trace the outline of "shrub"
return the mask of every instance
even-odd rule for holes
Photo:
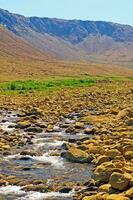
[[[11,83],[10,88],[10,90],[16,90],[17,88],[16,84],[15,83]]]

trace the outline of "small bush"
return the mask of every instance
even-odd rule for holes
[[[16,90],[17,87],[15,83],[11,83],[10,88],[8,89],[12,90]]]

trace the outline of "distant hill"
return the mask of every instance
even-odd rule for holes
[[[4,25],[7,29],[11,31],[15,34],[24,39],[36,48],[40,50],[50,54],[56,58],[68,60],[72,60],[89,61],[98,62],[127,65],[131,67],[133,66],[133,27],[128,25],[123,25],[111,22],[97,21],[68,20],[58,19],[45,18],[33,17],[25,17],[21,15],[11,13],[5,10],[0,9],[0,24]]]

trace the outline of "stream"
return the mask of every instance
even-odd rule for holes
[[[11,176],[15,176],[19,179],[26,183],[26,182],[38,180],[44,180],[47,186],[51,185],[52,186],[57,185],[61,186],[65,183],[71,182],[72,185],[87,181],[90,179],[92,172],[92,166],[89,164],[72,163],[61,157],[60,155],[62,148],[63,143],[69,140],[74,141],[78,140],[82,136],[84,136],[81,129],[77,134],[66,133],[66,128],[62,128],[62,124],[67,122],[73,124],[78,118],[78,113],[71,113],[70,115],[62,118],[61,121],[56,124],[54,128],[55,132],[46,132],[46,129],[41,133],[24,132],[24,130],[19,130],[24,134],[32,137],[32,141],[23,146],[18,146],[13,149],[13,153],[10,155],[3,154],[0,156],[2,160],[0,163],[0,174]],[[72,188],[70,191],[52,192],[24,191],[22,185],[16,184],[18,185],[8,185],[0,187],[0,197],[4,200],[44,200],[42,199],[51,200],[73,200],[75,188]],[[18,117],[16,112],[3,111],[0,112],[0,128],[9,134],[16,130],[15,126],[17,123]],[[37,152],[41,152],[41,154],[33,155],[22,155],[21,152],[24,151],[28,151],[31,150]]]

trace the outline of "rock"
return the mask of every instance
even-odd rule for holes
[[[128,151],[132,151],[133,153],[133,146],[131,141],[131,144],[125,145],[124,146],[122,149],[124,154]]]
[[[9,151],[5,150],[7,151],[3,151],[2,155],[5,156],[11,155],[11,151]]]
[[[41,156],[41,154],[32,150],[23,150],[20,154],[20,155],[24,155],[35,156]]]
[[[47,127],[46,131],[49,132],[53,132],[54,130],[53,131],[54,126],[50,124],[47,126]]]
[[[133,187],[131,188],[125,192],[125,195],[130,198],[133,198]]]
[[[88,151],[86,152],[90,154],[92,153],[93,154],[104,154],[105,151],[104,151],[103,147],[97,146],[95,144],[91,143],[89,144],[83,144],[78,147],[82,150]]]
[[[133,178],[131,178],[129,182],[129,186],[131,186],[132,188],[133,184]]]
[[[110,184],[103,184],[105,185],[101,185],[98,190],[100,192],[105,192],[110,194],[114,192],[114,190],[112,189]]]
[[[22,168],[23,171],[29,171],[33,168],[27,167]]]
[[[88,128],[87,127],[84,131],[84,134],[94,134],[96,131],[96,129],[92,127]]]
[[[129,177],[124,174],[119,173],[117,172],[113,172],[110,177],[109,182],[112,188],[117,189],[121,191],[126,190],[128,188],[129,182]]]
[[[40,115],[41,117],[42,113],[41,110],[37,108],[32,108],[30,111],[26,112],[26,115],[30,116],[33,115],[37,116]]]
[[[96,168],[94,172],[94,179],[97,181],[99,181],[103,183],[108,183],[110,176],[114,171],[120,171],[118,170],[122,171],[121,170],[116,168],[115,163],[112,163],[111,161],[109,162],[105,162],[98,166]]]
[[[15,127],[16,128],[24,129],[30,127],[31,125],[32,124],[28,121],[20,121],[20,123],[19,121]]]
[[[41,128],[47,128],[47,124],[44,122],[37,122],[35,125]]]
[[[0,186],[6,186],[7,185],[7,181],[1,179],[0,182]]]
[[[90,136],[82,136],[81,138],[80,136],[80,141],[83,142],[90,140]]]
[[[131,200],[129,198],[122,195],[114,194],[109,195],[106,199],[107,200]]]
[[[110,159],[114,159],[116,156],[120,156],[121,154],[121,152],[116,149],[111,149],[113,150],[108,150],[106,153],[106,154]]]
[[[61,147],[62,149],[67,150],[69,149],[70,145],[69,143],[65,142],[61,145]]]
[[[68,141],[70,143],[76,143],[76,139],[74,138],[69,138]]]
[[[48,187],[44,184],[34,185],[31,184],[24,186],[22,189],[27,192],[29,191],[33,191],[42,192],[43,193],[48,192]]]
[[[63,128],[67,128],[71,125],[68,123],[63,123],[65,124],[61,124],[60,127]]]
[[[124,167],[123,170],[127,173],[131,174],[133,171],[133,166],[126,166],[128,167]]]
[[[23,158],[23,156],[19,159],[22,160],[26,161],[31,159],[31,157],[25,156]]]
[[[102,155],[98,157],[97,160],[97,165],[101,165],[102,163],[110,161],[109,160],[109,158],[107,156],[103,155]]]
[[[47,181],[43,180],[34,180],[33,183],[35,185],[43,184],[47,184]]]
[[[58,126],[54,126],[53,129],[54,132],[61,132],[61,128]]]
[[[116,119],[120,120],[126,117],[130,117],[131,119],[133,116],[133,110],[132,112],[131,108],[126,108],[122,110],[121,110],[116,117]]]
[[[66,130],[65,132],[67,133],[76,134],[77,132],[74,126],[72,125],[70,125]]]
[[[109,132],[104,126],[102,129],[101,127],[100,133],[103,134],[108,134]]]
[[[76,122],[75,127],[75,128],[79,129],[83,129],[84,127],[84,123],[80,122]]]
[[[43,132],[43,129],[39,127],[29,127],[24,130],[27,132],[39,133]]]
[[[129,160],[133,159],[133,151],[129,151],[125,152],[125,158]]]
[[[17,115],[19,117],[25,117],[26,115],[24,111],[19,111]]]
[[[129,126],[133,126],[133,118],[129,118],[125,120],[126,125]]]
[[[13,178],[11,179],[10,177],[10,180],[8,176],[8,184],[10,185],[14,185],[18,184],[19,180],[15,179],[17,178]]]
[[[99,193],[95,195],[90,196],[86,196],[81,200],[106,200],[105,196],[106,194],[102,192]]]
[[[11,129],[16,127],[14,126],[16,125],[9,125],[8,128],[12,128]]]
[[[73,189],[69,187],[65,187],[58,190],[60,191],[58,192],[63,193],[68,193]]]
[[[84,183],[84,186],[90,187],[91,186],[95,186],[95,180],[93,179],[90,180]]]
[[[86,152],[79,149],[75,147],[71,147],[66,151],[61,153],[61,156],[72,162],[82,163],[86,163],[91,162],[93,158],[86,153]]]
[[[8,145],[4,145],[2,146],[3,150],[10,151],[11,147],[7,144]]]

